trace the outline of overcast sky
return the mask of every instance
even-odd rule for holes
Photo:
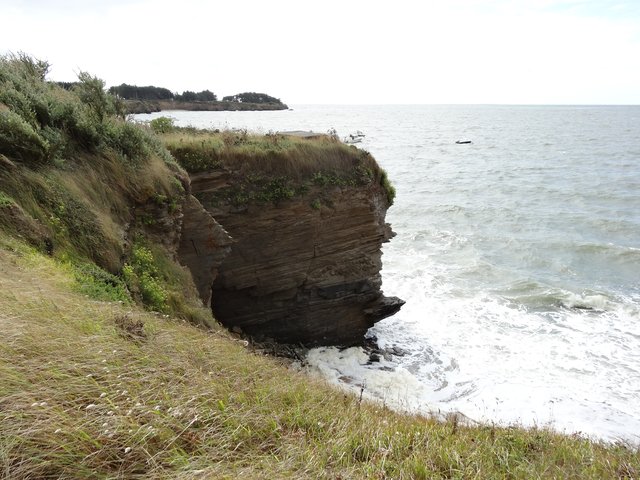
[[[23,51],[52,63],[51,80],[73,80],[80,69],[104,79],[108,85],[129,84],[163,86],[174,91],[210,89],[220,96],[246,91],[266,92],[290,104],[315,103],[487,103],[510,104],[640,104],[640,0],[436,0],[334,0],[314,1],[257,0],[209,1],[186,0],[0,0],[0,53]]]

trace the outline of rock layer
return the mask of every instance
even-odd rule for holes
[[[189,269],[201,299],[206,306],[210,306],[211,296],[211,286],[218,273],[218,269],[224,258],[229,254],[232,241],[229,235],[192,195],[188,195],[183,205],[183,219],[178,256],[181,263]]]
[[[361,343],[368,328],[381,319],[396,313],[404,302],[394,297],[384,297],[381,292],[381,244],[393,236],[390,226],[384,222],[388,201],[384,190],[377,182],[366,186],[335,187],[330,191],[315,186],[304,196],[275,204],[250,205],[241,209],[206,201],[215,190],[229,184],[229,178],[219,172],[197,174],[192,179],[192,192],[235,240],[231,252],[219,267],[217,279],[213,282],[212,307],[215,317],[227,327],[237,329],[258,339],[271,338],[284,343],[300,343],[307,346],[324,345],[352,345]]]

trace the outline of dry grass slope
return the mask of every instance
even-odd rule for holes
[[[380,168],[372,157],[366,152],[340,142],[328,136],[310,139],[274,134],[260,135],[250,134],[243,130],[215,132],[205,130],[179,129],[163,136],[162,141],[188,171],[199,171],[222,165],[231,170],[245,173],[258,172],[289,176],[300,179],[309,177],[320,170],[350,173],[361,161],[363,167],[377,172]],[[190,164],[189,160],[193,159],[200,155],[202,162]]]
[[[448,478],[637,478],[640,471],[639,451],[616,445],[604,445],[539,429],[501,428],[490,426],[464,427],[454,419],[442,424],[430,418],[397,414],[342,393],[288,369],[277,360],[249,352],[241,342],[222,331],[206,331],[176,320],[116,303],[99,302],[73,292],[73,280],[59,263],[5,237],[0,243],[0,477],[9,479],[32,478],[382,478],[405,479]]]

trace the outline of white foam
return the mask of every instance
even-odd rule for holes
[[[382,347],[400,346],[411,354],[371,364],[362,349],[353,348],[342,351],[332,348],[315,349],[310,352],[308,361],[312,368],[334,383],[358,393],[364,385],[364,396],[382,401],[393,408],[425,412],[460,412],[474,420],[507,424],[548,425],[560,431],[577,432],[606,439],[640,440],[640,408],[638,383],[640,359],[640,337],[630,337],[626,329],[617,328],[623,321],[618,310],[604,314],[578,310],[567,310],[543,315],[512,308],[498,299],[482,295],[466,298],[450,296],[447,288],[439,289],[431,276],[422,282],[411,279],[411,300],[396,317],[383,321],[372,329]],[[610,300],[597,295],[579,298],[604,307]],[[398,290],[407,290],[407,285],[402,283]]]

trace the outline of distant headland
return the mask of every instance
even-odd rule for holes
[[[264,93],[245,92],[223,97],[220,101],[217,95],[209,90],[205,90],[198,92],[187,90],[180,93],[175,93],[165,87],[128,85],[124,83],[118,86],[113,86],[108,89],[109,93],[121,99],[127,112],[133,114],[158,112],[168,110],[209,111],[249,111],[272,110],[285,110],[289,107],[279,99]],[[76,82],[56,82],[64,89],[72,89]]]

